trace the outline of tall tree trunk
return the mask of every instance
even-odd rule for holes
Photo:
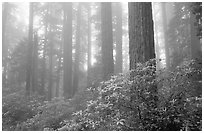
[[[52,98],[53,82],[53,37],[52,26],[53,25],[49,24],[49,39],[48,37],[49,43],[48,42],[49,46],[49,77],[48,92],[48,100],[50,101]],[[50,4],[51,3],[47,3],[49,4],[48,6],[48,10],[50,11],[50,15],[52,15],[52,10],[53,10],[51,5]]]
[[[123,58],[122,55],[122,7],[121,3],[117,2],[119,3],[116,3],[116,28],[115,33],[116,31],[116,58],[115,67],[115,71],[116,75],[118,73],[122,73]]]
[[[52,95],[53,83],[53,43],[51,39],[49,45],[50,45],[49,56],[49,78],[48,93],[48,100],[50,101],[52,99]]]
[[[168,70],[170,65],[169,50],[169,48],[167,38],[168,34],[167,36],[167,19],[166,8],[166,4],[167,3],[163,2],[161,4],[162,11],[162,15],[163,29],[163,35],[164,39],[163,37],[165,46],[165,51],[166,65],[166,69]]]
[[[130,70],[135,69],[136,69],[136,64],[140,62],[141,63],[142,63],[151,59],[155,58],[154,39],[153,25],[152,12],[152,8],[151,3],[147,2],[136,2],[132,3],[128,3],[129,13],[129,45],[130,65]]]
[[[90,82],[90,76],[91,62],[91,54],[92,56],[91,50],[92,46],[91,48],[91,17],[90,19],[91,15],[91,5],[89,5],[88,10],[88,53],[87,68],[87,86],[90,86],[91,82],[90,84],[91,80]]]
[[[57,76],[56,87],[56,92],[55,96],[58,97],[59,97],[60,81],[61,76],[60,75],[62,67],[61,65],[62,61],[62,45],[63,45],[61,42],[60,47],[60,52],[58,64]]]
[[[113,40],[112,23],[112,10],[111,3],[109,2],[102,2],[101,5],[101,28],[102,50],[102,56],[103,74],[103,79],[106,80],[110,78],[110,77],[114,72],[113,54]]]
[[[79,76],[78,78],[79,74],[79,66],[80,50],[80,43],[81,33],[80,35],[81,31],[81,27],[80,29],[81,25],[81,5],[80,2],[78,6],[77,19],[77,25],[76,34],[76,38],[75,53],[75,59],[74,68],[74,72],[73,87],[73,94],[71,95],[74,95],[78,88],[78,84]]]
[[[41,89],[40,94],[44,95],[45,91],[45,83],[46,79],[45,81],[46,77],[46,55],[47,41],[47,32],[48,24],[46,20],[45,25],[45,36],[43,50],[43,57],[42,68],[41,83]],[[48,11],[47,14],[48,16]]]
[[[153,26],[152,11],[152,7],[150,2],[134,2],[132,3],[128,3],[129,17],[129,46],[130,66],[130,70],[133,70],[137,68],[137,63],[143,63],[151,59],[155,58],[154,39]],[[148,92],[153,93],[154,97],[151,98],[155,100],[154,101],[151,106],[151,107],[155,109],[157,107],[157,103],[158,97],[156,97],[157,89],[157,85],[154,85]],[[152,68],[154,72],[153,78],[155,78],[156,66],[154,63]],[[134,71],[133,71],[130,76],[130,80],[134,79],[135,75]],[[133,85],[130,91],[132,92],[129,92],[135,94],[135,90],[134,85]],[[130,98],[131,101],[135,101],[136,97],[132,94]],[[140,106],[137,106],[137,109],[140,110]],[[139,118],[142,120],[140,116]],[[146,123],[142,123],[143,125]]]
[[[28,51],[27,56],[27,64],[26,79],[26,95],[29,96],[30,96],[30,91],[32,90],[31,85],[31,75],[32,71],[31,73],[32,68],[31,70],[32,64],[32,54],[31,54],[33,50],[32,51],[33,45],[33,4],[31,1],[29,9],[30,10],[29,13],[29,28],[28,37],[29,43],[27,53]]]
[[[64,3],[64,27],[63,25],[64,30],[64,34],[63,39],[64,37],[64,47],[63,52],[64,56],[63,61],[64,73],[63,78],[64,82],[63,80],[64,97],[67,98],[71,98],[73,92],[72,85],[72,3]]]
[[[8,4],[8,2],[5,2],[3,5],[2,20],[2,59],[3,59],[2,61],[3,65],[2,63],[3,67],[3,78],[2,76],[3,80],[3,86],[7,87],[8,86],[7,79],[7,58],[8,48],[6,42],[6,27],[8,26],[6,26],[8,15],[8,7],[9,9]]]
[[[37,78],[38,80],[37,75],[38,61],[38,40],[37,33],[35,33],[34,36],[33,51],[33,55],[32,60],[33,58],[32,67],[32,76],[31,74],[32,78],[32,92],[37,92],[38,90],[38,85]]]

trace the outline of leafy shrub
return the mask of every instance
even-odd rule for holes
[[[143,64],[138,64],[136,69],[126,74],[121,74],[116,76],[112,76],[110,80],[102,83],[99,87],[94,89],[95,93],[98,93],[98,97],[87,102],[86,110],[75,111],[73,119],[67,122],[66,126],[66,130],[201,130],[202,114],[201,99],[197,92],[201,85],[195,86],[200,80],[201,70],[198,63],[197,65],[195,61],[186,61],[173,72],[162,72],[157,75],[155,71],[155,60],[151,60]]]
[[[3,97],[2,112],[2,122],[3,130],[15,130],[17,125],[24,121],[25,121],[29,118],[31,118],[37,113],[37,109],[40,105],[41,106],[43,99],[44,98],[36,95],[34,95],[30,97],[29,98],[24,96],[25,91],[19,91]]]
[[[61,127],[63,123],[66,119],[70,119],[71,115],[74,110],[74,108],[70,106],[69,102],[64,100],[65,99],[58,98],[56,98],[49,102],[47,101],[44,102],[43,106],[39,106],[37,110],[38,110],[38,113],[34,116],[26,121],[22,123],[18,126],[18,130],[27,130],[34,131],[51,130],[55,130],[60,127]]]
[[[55,98],[51,100],[53,101],[34,101],[37,103],[33,103],[31,98],[26,101],[22,101],[25,99],[23,97],[22,100],[17,100],[15,99],[17,98],[7,97],[8,101],[9,100],[13,99],[13,102],[10,102],[9,106],[14,106],[14,104],[18,101],[18,105],[19,111],[21,111],[23,115],[24,119],[21,118],[21,121],[13,120],[14,124],[13,129],[7,129],[10,130],[23,130],[34,131],[51,130],[55,130],[61,127],[65,124],[68,119],[71,119],[72,115],[72,113],[77,111],[81,109],[85,109],[85,104],[87,100],[93,99],[95,94],[85,90],[82,90],[76,94],[72,99],[65,100],[62,98]],[[24,114],[23,110],[24,110],[27,109],[26,111],[30,114],[29,116],[25,115]],[[7,121],[8,123],[8,116],[5,116],[5,126]],[[39,102],[42,103],[37,106],[35,105]],[[22,97],[22,93],[18,98]],[[36,96],[36,98],[40,98],[38,97]]]
[[[96,131],[105,130],[145,130],[156,130],[160,131],[165,130],[202,130],[202,101],[201,97],[202,87],[202,83],[201,64],[196,61],[185,61],[173,71],[164,71],[156,72],[155,64],[155,60],[151,60],[142,64],[137,64],[137,69],[136,69],[124,74],[120,74],[111,77],[111,79],[107,81],[101,82],[99,86],[93,86],[79,92],[71,99],[65,100],[61,98],[56,98],[49,102],[44,100],[44,98],[37,95],[34,95],[28,98],[24,97],[24,91],[19,91],[3,97],[3,111],[2,115],[3,121],[3,130],[54,130],[98,130]]]

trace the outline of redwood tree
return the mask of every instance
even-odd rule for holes
[[[113,54],[113,41],[112,24],[112,10],[111,3],[109,2],[104,2],[102,3],[101,4],[101,30],[102,48],[102,55],[103,79],[105,80],[109,78],[114,71]]]
[[[33,49],[32,51],[33,47],[33,4],[31,1],[29,8],[29,26],[28,39],[29,43],[27,53],[27,64],[26,79],[26,93],[29,97],[30,93],[31,89],[32,91],[31,86],[31,75],[32,71],[31,73],[32,67],[32,53]]]
[[[72,94],[73,96],[76,91],[77,91],[79,79],[78,74],[79,76],[79,66],[80,50],[80,45],[81,31],[80,26],[81,28],[81,5],[80,2],[78,6],[77,17],[77,23],[76,36],[76,40],[75,51],[75,55],[74,70],[73,89],[73,94]]]
[[[65,98],[69,98],[71,97],[73,92],[72,85],[72,3],[63,3],[64,16],[63,35],[64,42],[63,55],[64,53],[63,60],[63,67],[64,71],[63,80],[63,84],[64,96]]]
[[[135,2],[131,3],[128,3],[129,17],[129,45],[130,65],[130,70],[132,69],[136,69],[136,63],[142,63],[149,60],[150,59],[155,58],[154,38],[153,26],[152,11],[152,7],[150,2]]]

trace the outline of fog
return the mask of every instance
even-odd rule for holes
[[[201,88],[202,80],[200,75],[202,62],[202,3],[182,2],[138,2],[134,3],[128,2],[49,2],[2,2],[2,68],[3,130],[58,130],[96,130],[172,130],[194,130],[188,124],[178,127],[174,125],[170,129],[168,125],[162,129],[160,126],[153,128],[153,125],[145,126],[144,122],[147,115],[145,110],[149,104],[145,105],[138,103],[130,104],[131,108],[127,107],[117,107],[122,105],[121,104],[134,102],[134,97],[138,98],[138,94],[152,94],[155,87],[154,81],[157,87],[156,94],[163,108],[162,97],[169,98],[172,93],[177,92],[175,88],[179,86],[180,82],[189,81],[189,86],[181,86],[185,89],[189,87],[193,88],[196,83],[199,89],[189,96],[198,98],[199,106],[195,109],[200,108]],[[133,110],[145,111],[137,116],[141,126],[132,126],[137,117],[133,121],[124,112],[131,110],[133,105],[135,105]],[[182,71],[184,66],[187,67],[190,73],[198,69],[200,72],[191,74],[198,78],[191,80],[188,76],[187,80],[182,78],[189,74]],[[178,82],[174,82],[171,74],[177,71],[184,75]],[[102,113],[96,114],[98,108],[104,110],[107,114],[98,120]],[[111,109],[114,113],[109,116],[107,103],[111,104]],[[199,64],[195,69],[191,69],[192,60]],[[150,87],[154,89],[148,92],[142,92]],[[77,112],[80,119],[73,116]],[[114,119],[112,121],[105,117],[107,116]],[[107,95],[109,101],[103,100]],[[195,130],[200,130],[199,124]],[[133,88],[140,89],[132,92]],[[112,103],[115,97],[117,102]],[[159,78],[163,78],[161,84]],[[155,66],[155,71],[151,66]],[[128,109],[123,112],[123,108]],[[132,99],[128,102],[127,103],[127,99]],[[133,113],[130,111],[130,117]],[[179,85],[173,86],[174,83]],[[136,87],[129,87],[132,85]]]

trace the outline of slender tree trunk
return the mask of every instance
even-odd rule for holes
[[[115,67],[115,71],[116,75],[118,73],[122,73],[123,58],[122,55],[122,7],[121,3],[117,2],[119,3],[116,3],[116,32],[115,30],[116,34],[116,58]]]
[[[80,35],[81,31],[81,27],[80,29],[81,25],[81,4],[79,3],[78,7],[77,22],[76,38],[76,42],[75,49],[76,50],[75,55],[74,71],[73,87],[73,94],[71,95],[74,95],[78,88],[79,76],[78,78],[79,72],[79,66],[80,50],[80,43],[81,33]]]
[[[31,76],[32,76],[32,92],[37,92],[38,90],[38,85],[37,78],[38,80],[37,75],[38,61],[38,40],[37,33],[35,33],[34,36],[33,51],[33,55],[32,60],[33,58],[32,67],[32,72],[33,72]]]
[[[49,43],[50,47],[49,53],[50,51],[49,56],[49,78],[48,93],[48,100],[51,100],[52,99],[52,95],[53,81],[53,68],[52,70],[53,66],[53,62],[52,59],[53,61],[52,55],[53,57],[53,42],[51,42]]]
[[[48,40],[49,38],[49,44],[48,42],[49,46],[49,77],[48,92],[48,100],[51,101],[52,97],[53,83],[53,37],[52,26],[53,25],[49,24],[49,36]],[[52,8],[49,2],[49,7],[48,7],[51,13],[49,14],[52,15],[52,11],[51,11],[52,9],[50,8]]]
[[[63,80],[64,97],[67,98],[71,98],[72,94],[73,94],[72,83],[72,3],[64,3],[64,27],[63,25],[64,31],[64,47],[63,52],[64,56],[63,61],[64,73],[63,78],[64,82]]]
[[[92,56],[91,49],[91,17],[90,19],[91,15],[91,5],[89,5],[88,10],[88,53],[87,68],[87,86],[90,86],[91,82],[90,84],[91,80],[90,82],[90,76],[91,62],[91,54]]]
[[[32,68],[31,70],[32,64],[32,54],[31,54],[33,50],[32,51],[33,43],[33,3],[30,3],[29,20],[29,28],[28,37],[29,43],[27,53],[28,51],[27,56],[27,64],[26,79],[26,95],[29,96],[30,96],[30,91],[32,90],[31,85],[31,75],[32,71],[31,73]]]
[[[165,47],[165,51],[166,65],[166,69],[168,70],[170,65],[169,62],[170,64],[169,53],[169,48],[167,38],[168,34],[167,36],[167,20],[166,16],[167,18],[166,9],[166,3],[164,2],[161,3],[162,13],[163,27],[163,38],[164,36],[163,40],[164,38]]]
[[[154,40],[153,23],[152,14],[152,10],[151,3],[147,2],[135,2],[133,3],[128,3],[129,13],[129,45],[130,65],[130,70],[135,69],[136,69],[136,64],[140,62],[141,63],[149,60],[155,58]]]
[[[102,50],[102,56],[103,74],[103,79],[106,80],[110,78],[110,77],[114,72],[113,54],[113,40],[112,23],[112,10],[111,3],[109,2],[102,2],[101,5],[101,28]]]
[[[2,80],[3,80],[2,84],[3,83],[2,85],[6,87],[8,87],[7,74],[7,61],[8,47],[6,43],[6,27],[8,26],[6,26],[8,15],[8,2],[5,2],[3,5],[2,20],[2,59],[3,59],[2,61],[3,65],[2,63],[3,67],[3,75]]]
[[[40,94],[43,94],[44,96],[45,90],[45,86],[46,72],[46,53],[47,39],[47,31],[48,25],[46,20],[45,25],[45,36],[43,50],[43,57],[42,68],[41,83],[41,87],[42,91],[41,89]],[[48,16],[48,11],[47,14]]]
[[[58,76],[56,83],[56,92],[55,96],[58,97],[59,97],[60,81],[60,77],[62,77],[60,75],[62,67],[61,66],[62,60],[61,62],[62,58],[62,45],[64,44],[60,44],[60,52],[58,64],[57,76],[58,74],[57,78]]]

